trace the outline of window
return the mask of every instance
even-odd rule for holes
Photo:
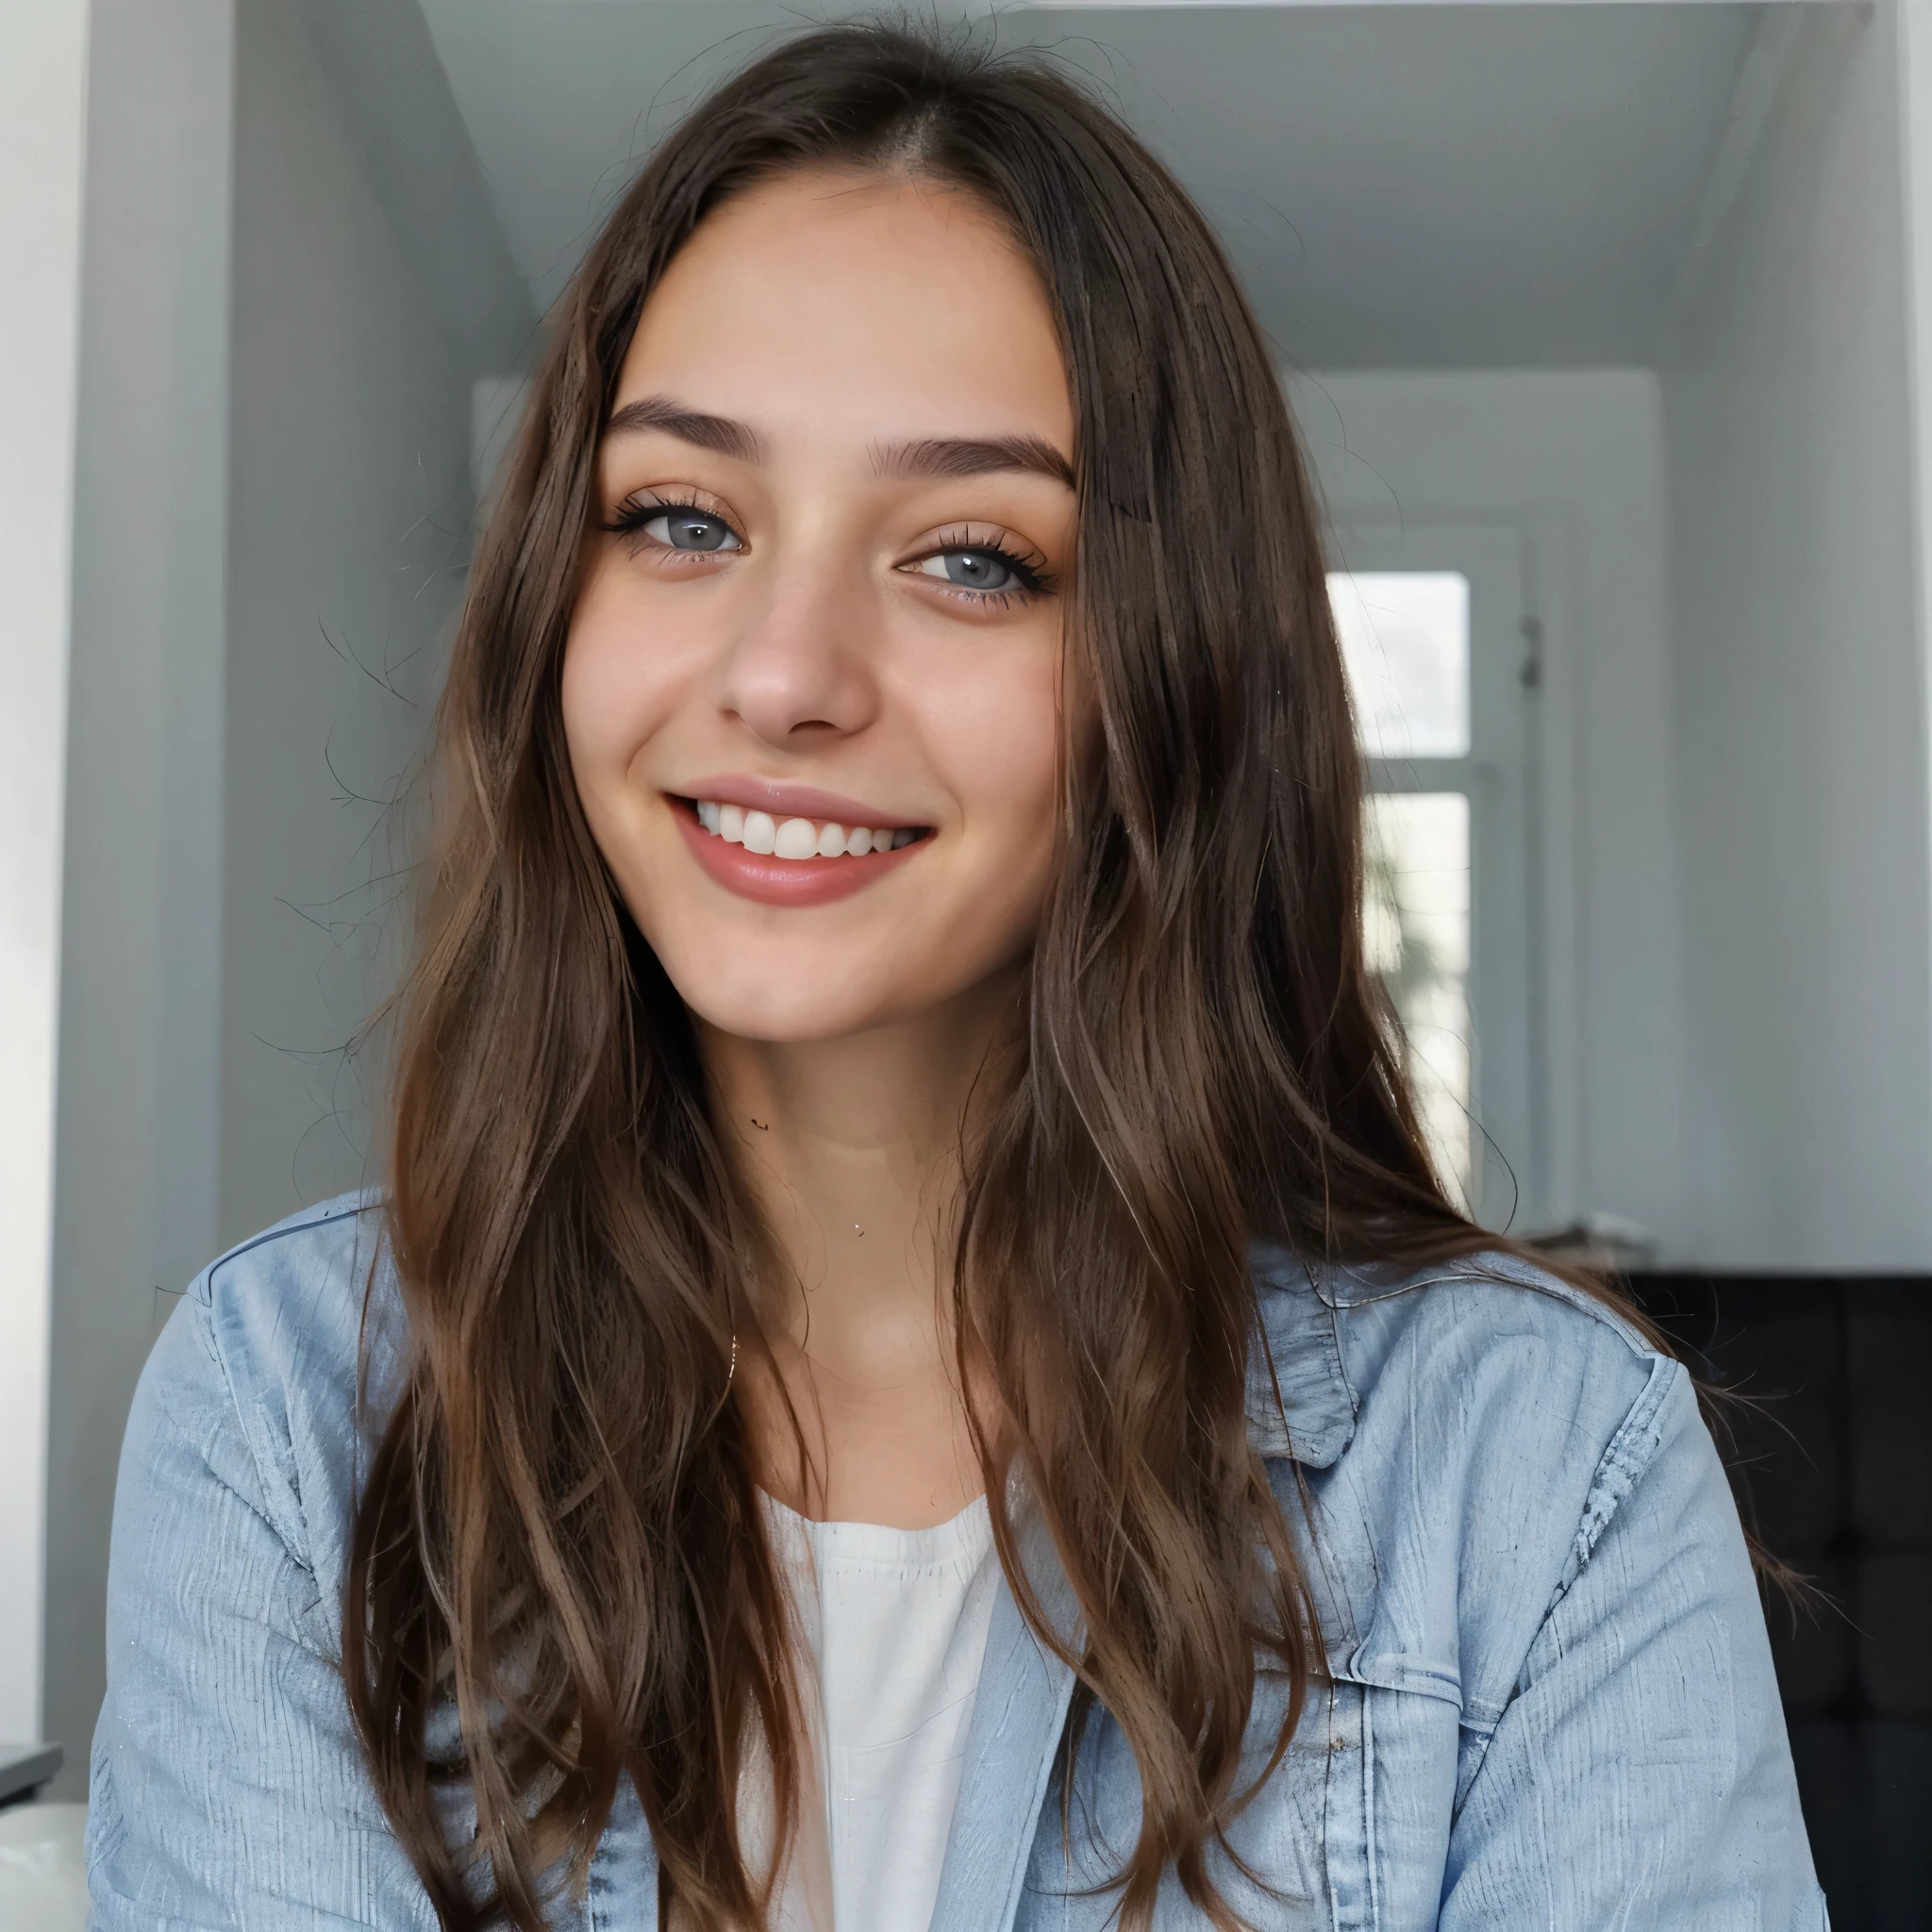
[[[1381,974],[1399,1018],[1424,1136],[1441,1179],[1473,1210],[1479,1191],[1472,993],[1472,878],[1470,586],[1467,576],[1452,570],[1331,573],[1328,587],[1363,749],[1371,763],[1372,786],[1365,826],[1365,943],[1371,967]]]
[[[1374,793],[1368,801],[1365,846],[1365,924],[1369,964],[1383,977],[1403,1027],[1407,1067],[1430,1153],[1442,1181],[1466,1201],[1473,1186],[1473,1094],[1469,974],[1471,961],[1470,801],[1458,792]]]
[[[1460,572],[1331,573],[1328,587],[1364,750],[1371,758],[1465,758],[1471,750],[1469,630],[1470,585]]]

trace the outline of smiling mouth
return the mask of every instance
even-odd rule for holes
[[[932,826],[849,825],[827,819],[775,813],[722,801],[669,794],[675,821],[699,868],[715,885],[738,897],[777,908],[803,908],[826,906],[853,897],[915,861],[935,841]]]
[[[782,817],[733,804],[702,799],[682,800],[704,831],[728,844],[741,845],[747,854],[798,863],[882,854],[901,849],[931,836],[931,828],[923,826],[848,826],[833,821],[792,816]]]

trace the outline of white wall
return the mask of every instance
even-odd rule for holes
[[[1699,1259],[1730,1267],[1921,1269],[1932,1266],[1932,1038],[1925,713],[1917,591],[1908,297],[1906,286],[1897,15],[1885,8],[1819,9],[1794,50],[1747,176],[1710,245],[1694,298],[1663,361],[1674,595],[1676,762],[1683,820],[1690,1232]]]
[[[1607,1209],[1640,1221],[1673,1259],[1694,1250],[1682,1191],[1682,1022],[1670,726],[1670,639],[1658,388],[1651,371],[1331,372],[1291,377],[1290,391],[1346,564],[1350,530],[1401,524],[1498,524],[1525,531],[1531,565],[1527,599],[1544,629],[1542,719],[1548,1111],[1546,1216]]]
[[[14,377],[0,387],[0,581],[8,586],[0,625],[0,1011],[6,1015],[7,1045],[0,1057],[0,1227],[5,1229],[5,1266],[0,1271],[0,1739],[41,1736],[44,1504],[62,820],[79,291],[88,7],[83,0],[12,0],[0,13],[0,247],[8,267],[8,299],[0,307],[0,362]]]
[[[213,1242],[219,1143],[220,867],[226,461],[232,0],[94,0],[91,49],[75,495],[48,1483],[46,1726],[69,1752],[63,1786],[78,1793],[101,1682],[105,1556],[122,1420],[164,1300],[206,1259]]]
[[[396,818],[381,807],[406,775],[427,724],[444,627],[458,591],[469,530],[469,375],[389,225],[290,0],[242,0],[240,6],[225,874],[220,1240],[230,1243],[304,1203],[362,1181],[368,1170],[367,1067],[341,1053],[379,993],[404,924]]]
[[[361,1181],[367,1131],[357,1075],[339,1052],[380,996],[399,852],[394,817],[359,800],[391,793],[419,746],[469,532],[469,386],[373,195],[290,0],[94,0],[80,359],[50,1411],[46,1538],[45,1724],[69,1751],[58,1795],[80,1795],[103,1678],[103,1614],[109,1509],[127,1399],[153,1335],[186,1282],[216,1251],[300,1204]],[[0,1651],[38,1701],[38,1631]],[[0,1705],[0,1732],[33,1730],[28,1713]],[[17,1536],[0,1527],[8,1591]]]

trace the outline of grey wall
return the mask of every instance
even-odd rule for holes
[[[47,1486],[45,1731],[68,1752],[62,1788],[78,1795],[103,1674],[103,1591],[113,1482],[126,1403],[164,1302],[207,1259],[214,1241],[219,1122],[216,1061],[219,1003],[232,0],[95,0],[92,17],[76,458]]]
[[[1924,708],[1915,597],[1914,502],[1896,13],[1883,8],[1819,9],[1793,53],[1749,173],[1721,228],[1662,372],[1673,544],[1675,758],[1681,811],[1689,1078],[1686,1143],[1695,1185],[1689,1205],[1697,1259],[1738,1268],[1922,1269],[1932,1265],[1932,1084]]]
[[[91,74],[62,977],[46,1572],[45,1732],[69,1747],[59,1793],[79,1796],[103,1680],[103,1606],[112,1488],[127,1400],[153,1335],[187,1282],[223,1245],[365,1176],[369,1133],[362,1065],[342,1052],[379,998],[397,941],[407,817],[384,808],[419,752],[469,540],[469,375],[381,210],[291,0],[96,0]]]
[[[380,993],[404,924],[397,897],[406,822],[386,809],[421,745],[470,529],[468,372],[383,212],[291,0],[242,0],[239,17],[224,936],[219,1238],[230,1243],[302,1204],[361,1182],[369,1171],[368,1062],[342,1053]]]
[[[8,588],[0,628],[0,1010],[6,1014],[6,1050],[0,1053],[0,1224],[7,1236],[0,1270],[0,1736],[26,1739],[42,1735],[48,1377],[53,1244],[53,1184],[66,720],[71,630],[74,434],[78,382],[88,12],[84,0],[45,0],[45,5],[0,8],[0,243],[8,266],[8,300],[0,306],[0,345],[14,379],[0,387],[0,579]]]

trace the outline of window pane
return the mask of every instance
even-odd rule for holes
[[[1407,1062],[1425,1138],[1443,1185],[1474,1210],[1470,995],[1471,920],[1469,799],[1460,793],[1394,793],[1369,798],[1365,830],[1365,939],[1369,965],[1383,977],[1403,1026]]]
[[[1363,748],[1368,756],[1380,758],[1464,757],[1470,752],[1469,583],[1460,573],[1391,572],[1388,573],[1330,573],[1327,582]]]

